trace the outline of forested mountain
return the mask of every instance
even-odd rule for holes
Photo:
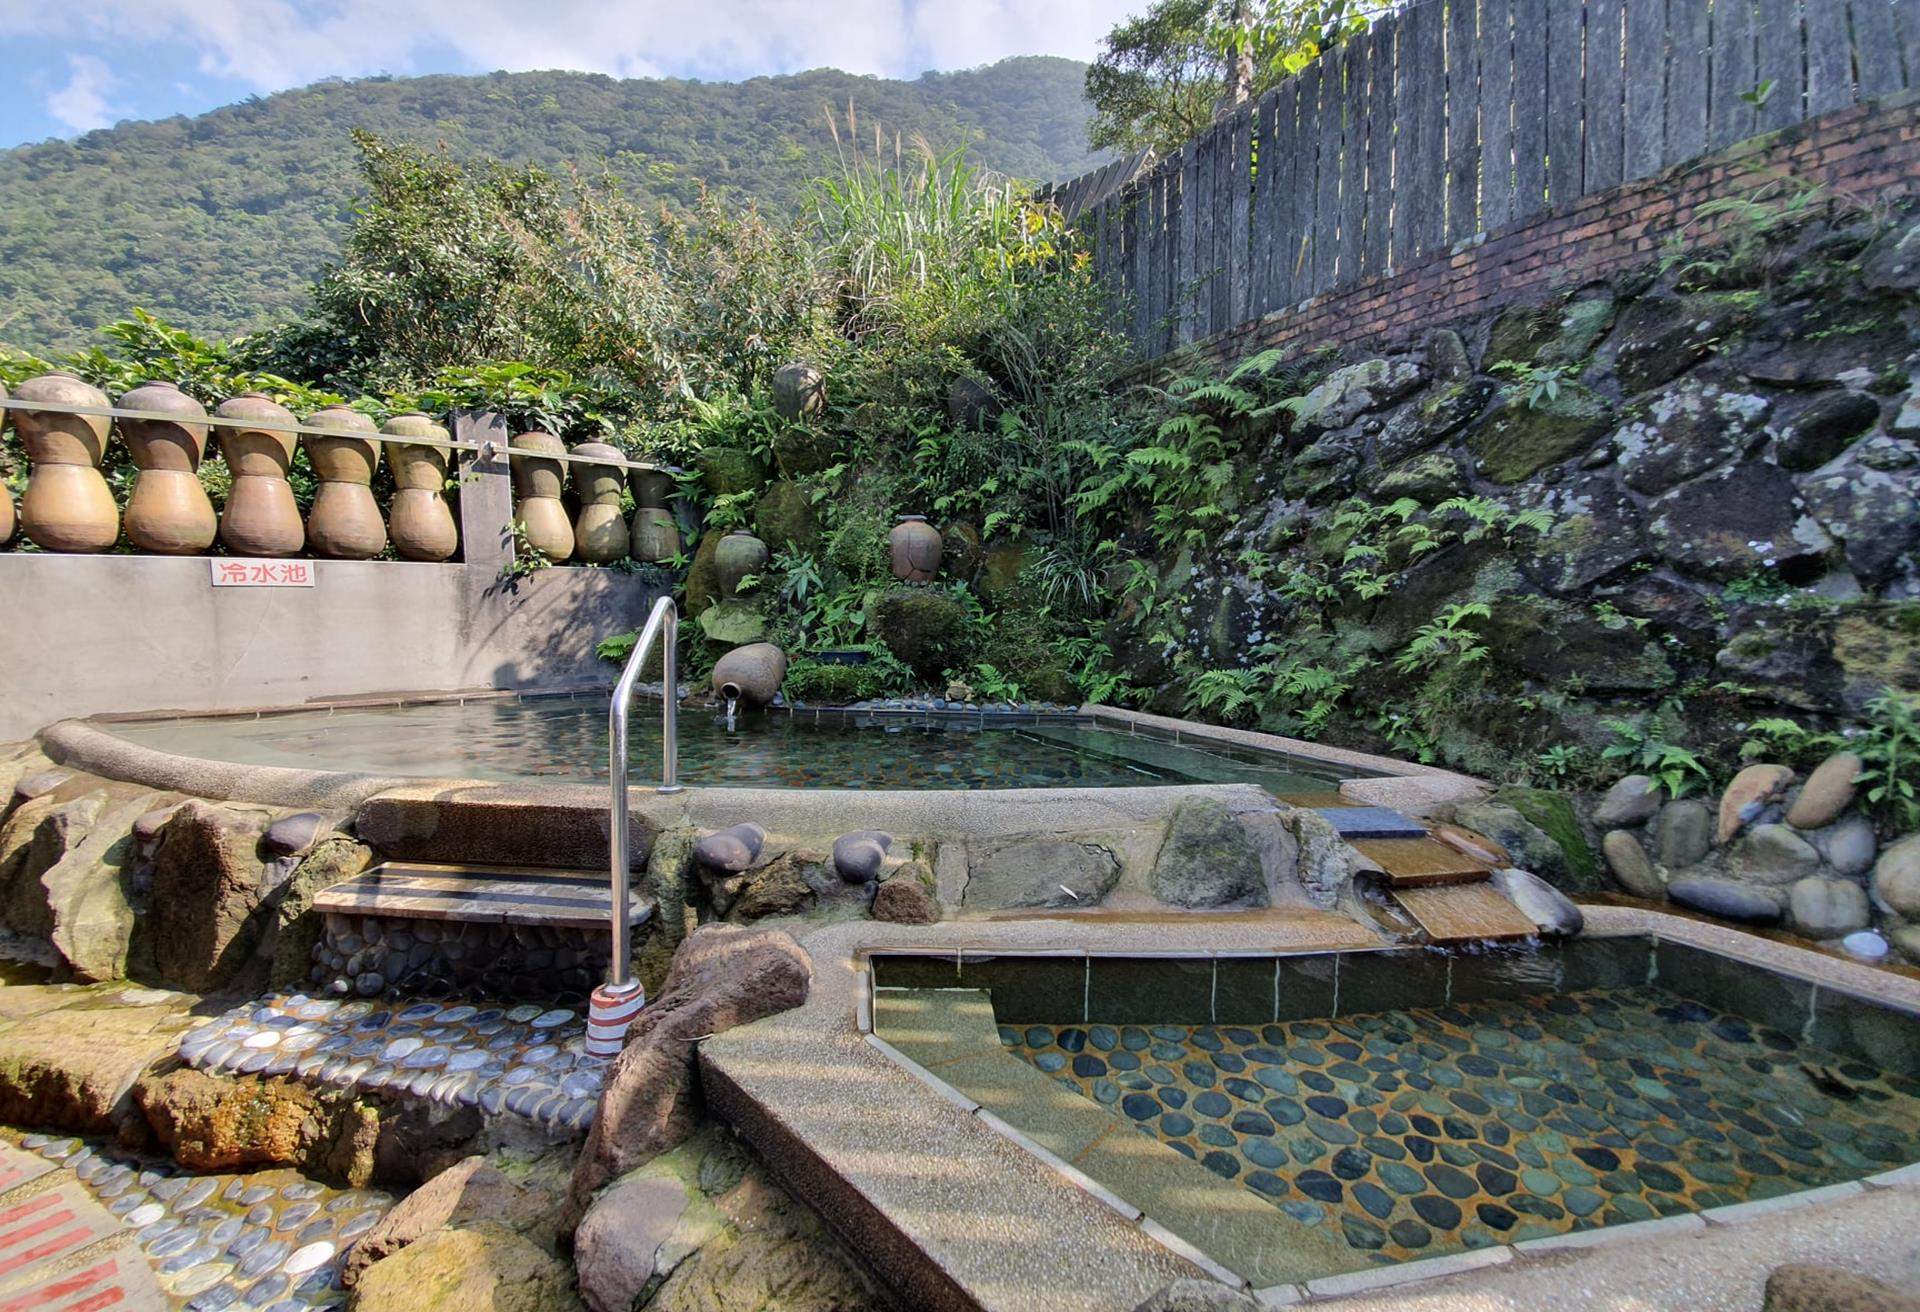
[[[358,127],[395,140],[446,146],[458,155],[615,171],[635,196],[683,205],[705,185],[774,211],[791,210],[833,153],[825,116],[853,105],[863,137],[875,124],[946,147],[967,144],[975,162],[1025,179],[1065,179],[1096,163],[1087,150],[1083,64],[1055,57],[1021,57],[976,70],[894,82],[827,70],[734,83],[616,79],[601,75],[557,72],[331,81],[189,117],[134,123],[0,153],[0,340],[41,352],[79,345],[91,329],[136,305],[209,336],[235,333],[298,314],[309,280],[334,253],[359,187],[350,132]]]

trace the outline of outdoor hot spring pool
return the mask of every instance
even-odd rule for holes
[[[732,727],[716,712],[682,707],[679,718],[681,783],[728,787],[891,789],[1013,789],[1249,783],[1283,796],[1324,793],[1360,773],[1330,763],[1214,742],[1178,741],[1173,733],[1105,727],[1078,716],[909,715],[774,711],[741,716]],[[110,732],[145,747],[180,755],[251,765],[438,778],[594,780],[607,777],[607,703],[603,696],[482,699],[466,701],[115,723]],[[658,702],[636,702],[631,719],[629,755],[635,780],[658,775],[661,735]]]

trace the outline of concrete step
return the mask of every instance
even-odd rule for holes
[[[521,866],[386,862],[318,893],[314,905],[321,912],[360,916],[550,927],[589,930],[606,928],[610,924],[612,905],[609,872]],[[655,911],[655,899],[636,892],[629,895],[628,920],[634,927],[645,923]]]

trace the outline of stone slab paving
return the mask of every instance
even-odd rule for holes
[[[395,1201],[379,1191],[333,1189],[290,1170],[195,1175],[162,1161],[141,1158],[84,1140],[35,1134],[20,1139],[21,1147],[62,1170],[63,1183],[26,1201],[44,1218],[60,1208],[88,1211],[97,1220],[91,1233],[129,1236],[149,1269],[139,1273],[158,1283],[158,1296],[145,1306],[212,1312],[228,1309],[268,1312],[310,1312],[344,1306],[348,1295],[338,1282],[342,1256],[352,1241],[372,1228]],[[0,1198],[0,1281],[5,1281],[11,1208]],[[22,1312],[29,1307],[108,1309],[127,1305],[105,1301],[62,1302],[17,1303]],[[0,1297],[0,1312],[10,1312],[17,1304]]]
[[[309,1084],[410,1096],[449,1105],[476,1107],[487,1115],[516,1114],[563,1134],[585,1133],[596,1111],[607,1062],[585,1054],[585,1017],[572,1009],[421,1001],[340,1001],[293,994],[270,996],[241,1005],[189,1032],[180,1042],[179,1055],[189,1066],[208,1073],[291,1077]]]
[[[27,1312],[28,1308],[50,1312],[157,1312],[166,1305],[153,1275],[126,1238],[124,1227],[72,1176],[58,1171],[55,1163],[0,1142],[0,1312]]]

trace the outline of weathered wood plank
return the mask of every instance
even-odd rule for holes
[[[1390,266],[1396,270],[1408,268],[1414,257],[1413,195],[1417,170],[1415,162],[1420,146],[1416,99],[1419,61],[1415,51],[1415,35],[1408,11],[1403,9],[1390,20],[1396,24],[1396,54],[1394,92],[1393,206]]]
[[[1521,220],[1542,210],[1547,203],[1547,130],[1549,69],[1547,15],[1548,0],[1513,0],[1513,109],[1514,195],[1512,219]]]
[[[1277,201],[1273,185],[1279,168],[1276,153],[1276,120],[1279,91],[1273,88],[1256,103],[1254,119],[1254,167],[1249,235],[1249,318],[1263,315],[1274,307],[1273,258],[1272,244],[1274,213]]]
[[[1317,95],[1316,122],[1319,143],[1314,225],[1314,295],[1334,287],[1337,269],[1340,186],[1343,161],[1343,127],[1341,119],[1346,64],[1344,48],[1328,52],[1320,61],[1322,72]]]
[[[1859,96],[1863,99],[1880,97],[1902,89],[1903,81],[1898,34],[1889,0],[1851,0]]]
[[[1199,334],[1200,305],[1198,289],[1202,273],[1201,261],[1204,251],[1200,243],[1200,223],[1206,212],[1201,193],[1201,173],[1198,154],[1198,140],[1183,146],[1180,152],[1181,178],[1178,221],[1174,228],[1178,258],[1176,296],[1179,326],[1178,341],[1183,345],[1194,341]]]
[[[1273,234],[1275,306],[1288,307],[1303,299],[1303,195],[1308,194],[1308,181],[1312,178],[1312,145],[1303,132],[1300,79],[1292,79],[1283,85],[1275,114],[1279,144],[1279,172],[1275,183],[1278,197]]]
[[[1235,114],[1229,172],[1232,195],[1229,262],[1230,289],[1228,319],[1229,327],[1245,321],[1252,311],[1251,278],[1252,262],[1251,241],[1253,142],[1255,106],[1246,104]]]
[[[1296,228],[1298,251],[1293,300],[1305,300],[1317,291],[1316,281],[1319,259],[1318,208],[1321,138],[1320,91],[1324,68],[1323,63],[1317,62],[1308,66],[1298,77],[1298,131],[1300,166],[1296,181]]]
[[[1585,97],[1585,164],[1583,188],[1589,194],[1619,185],[1623,177],[1624,139],[1623,0],[1587,0]]]
[[[1679,70],[1668,78],[1666,131],[1663,161],[1669,166],[1697,157],[1706,150],[1708,115],[1708,71],[1711,55],[1708,5],[1702,0],[1671,0],[1668,15],[1670,70]]]
[[[1367,113],[1367,149],[1366,194],[1361,255],[1357,272],[1364,278],[1383,273],[1389,265],[1392,239],[1395,51],[1394,42],[1397,25],[1390,21],[1377,21],[1364,39],[1368,44],[1369,94]]]
[[[1348,42],[1346,95],[1342,106],[1344,120],[1338,270],[1339,282],[1344,285],[1358,281],[1367,193],[1367,155],[1369,84],[1371,73],[1371,47],[1362,37]]]
[[[1667,46],[1667,0],[1626,0],[1623,97],[1623,145],[1622,180],[1634,180],[1658,172],[1662,166],[1666,108]]]
[[[1547,130],[1549,199],[1552,206],[1559,209],[1583,194],[1584,5],[1547,0],[1548,41]]]
[[[1770,88],[1756,112],[1756,129],[1762,133],[1799,123],[1804,115],[1805,79],[1803,69],[1803,38],[1801,30],[1799,0],[1757,0],[1755,15],[1756,35],[1756,84]]]
[[[1807,49],[1808,118],[1854,104],[1850,37],[1844,0],[1804,0],[1804,18]]]
[[[1194,297],[1194,339],[1202,338],[1212,332],[1213,312],[1212,302],[1217,266],[1214,247],[1216,208],[1214,202],[1215,185],[1214,168],[1217,134],[1209,128],[1196,139],[1196,186],[1192,207],[1195,229],[1195,262],[1192,275],[1192,293]]]
[[[1143,356],[1149,348],[1153,266],[1151,262],[1152,239],[1155,228],[1153,206],[1154,174],[1150,171],[1133,182],[1133,204],[1131,208],[1130,230],[1133,265],[1131,289],[1134,299],[1131,337],[1135,353]]]
[[[1215,274],[1210,290],[1212,305],[1211,326],[1216,332],[1231,325],[1232,231],[1232,176],[1233,122],[1231,118],[1221,122],[1216,131],[1214,162],[1214,232],[1213,239]]]
[[[1512,59],[1511,0],[1481,0],[1479,13],[1481,170],[1480,226],[1489,232],[1505,225],[1512,219],[1514,198],[1512,118],[1515,98]]]
[[[1156,168],[1152,178],[1149,206],[1149,244],[1148,329],[1145,340],[1149,343],[1150,358],[1164,352],[1168,335],[1164,326],[1167,317],[1170,249],[1168,235],[1167,216],[1170,164],[1164,163]]]
[[[1710,149],[1720,149],[1754,135],[1754,112],[1751,100],[1757,86],[1752,0],[1715,0],[1712,15],[1712,54],[1710,74]]]
[[[1415,257],[1430,254],[1441,246],[1445,232],[1445,178],[1446,156],[1445,115],[1445,42],[1442,5],[1429,0],[1408,10],[1416,64],[1416,114],[1418,145],[1414,158],[1412,231]]]
[[[1445,79],[1446,149],[1445,172],[1446,208],[1444,239],[1451,244],[1480,231],[1479,202],[1480,180],[1480,62],[1478,7],[1474,0],[1449,0],[1445,25]]]
[[[1906,86],[1911,87],[1920,86],[1920,0],[1891,0],[1906,73]]]

